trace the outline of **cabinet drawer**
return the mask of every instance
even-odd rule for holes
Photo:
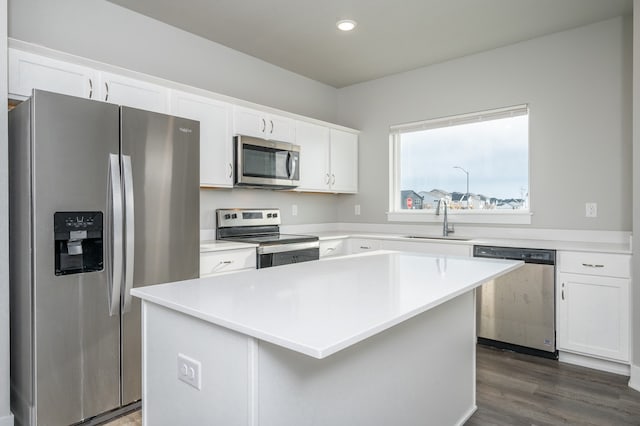
[[[346,239],[336,239],[330,240],[320,241],[320,256],[321,258],[334,256],[338,256],[347,254]]]
[[[381,241],[372,239],[350,238],[348,242],[349,247],[348,252],[351,254],[361,253],[364,252],[377,250],[381,249]]]
[[[200,277],[219,273],[235,271],[245,269],[252,269],[256,268],[256,251],[253,247],[249,249],[231,250],[208,252],[204,252],[200,254]]]
[[[630,255],[600,253],[580,252],[559,252],[558,257],[558,267],[559,271],[569,273],[616,277],[625,278],[630,277]]]

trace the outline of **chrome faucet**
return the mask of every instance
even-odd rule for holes
[[[454,232],[454,228],[453,224],[449,227],[448,221],[448,217],[447,212],[448,208],[446,199],[442,198],[438,200],[436,211],[436,216],[440,215],[440,207],[442,203],[444,205],[443,222],[443,236],[446,237],[450,234]]]

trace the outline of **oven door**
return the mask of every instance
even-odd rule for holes
[[[284,188],[295,188],[299,182],[300,147],[289,143],[266,140],[244,136],[235,136],[236,174],[235,184],[242,186],[266,186]]]
[[[319,259],[319,241],[285,244],[258,247],[257,252],[257,267],[258,269],[295,263],[310,261]]]

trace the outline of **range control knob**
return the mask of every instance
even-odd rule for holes
[[[237,218],[237,214],[233,213],[235,214],[232,214],[232,218],[235,219]]]
[[[224,218],[228,220],[229,218],[230,220],[231,216],[230,214],[226,214],[225,213]]]
[[[273,213],[272,217],[277,218],[278,217],[278,213]]]

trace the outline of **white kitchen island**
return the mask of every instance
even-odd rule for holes
[[[143,299],[143,423],[147,425],[299,426],[462,425],[475,410],[475,306],[473,289],[486,281],[519,267],[522,262],[438,256],[397,252],[380,252],[298,264],[133,289],[132,294]],[[178,379],[183,375],[193,386]]]

